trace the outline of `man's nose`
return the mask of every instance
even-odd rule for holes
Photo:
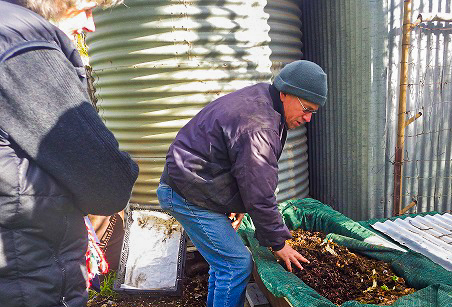
[[[83,30],[87,32],[94,32],[95,30],[95,25],[92,13],[92,10],[90,9],[85,12],[86,16],[86,20],[84,25]]]
[[[307,113],[302,116],[302,117],[305,122],[310,122],[312,115],[312,113]]]

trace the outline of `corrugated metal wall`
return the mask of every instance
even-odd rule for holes
[[[126,1],[125,5],[103,11],[98,9],[94,14],[97,30],[89,35],[87,41],[99,100],[100,114],[119,141],[121,149],[129,152],[140,165],[140,175],[134,188],[131,201],[135,203],[156,205],[157,201],[155,193],[163,167],[167,149],[180,128],[206,104],[216,98],[230,92],[258,82],[268,82],[272,76],[272,70],[278,70],[286,62],[301,58],[300,10],[294,1],[273,1],[269,4],[262,0],[188,1],[178,0]],[[283,170],[282,195],[293,197],[307,192],[307,188],[294,188],[294,180]],[[307,169],[306,151],[301,152],[283,154],[281,163],[301,164]],[[306,138],[292,138],[288,143],[288,148],[306,148]],[[302,129],[291,135],[304,134],[306,130]],[[304,177],[308,181],[307,172]]]
[[[310,167],[310,187],[312,195],[354,219],[389,217],[392,213],[394,148],[396,143],[399,79],[401,31],[403,12],[403,1],[314,0],[302,0],[304,57],[321,65],[328,74],[329,97],[325,108],[321,109],[308,128]],[[447,23],[430,23],[412,33],[412,45],[410,53],[410,84],[407,104],[408,118],[420,111],[424,114],[407,128],[406,135],[402,208],[414,199],[418,201],[417,211],[446,211],[452,208],[451,195],[452,191],[450,123],[452,94],[451,87],[451,44],[452,26]],[[451,1],[413,1],[413,22],[420,12],[450,12]]]
[[[302,23],[300,18],[301,12],[298,1],[278,0],[268,2],[263,10],[270,16],[268,20],[270,41],[269,46],[271,50],[270,59],[272,63],[272,74],[276,75],[285,64],[302,58],[302,33],[301,31]],[[279,163],[279,182],[277,196],[279,202],[293,198],[303,198],[307,196],[309,192],[309,183],[308,160],[306,127],[303,126],[293,130],[288,131],[287,140],[281,157]]]

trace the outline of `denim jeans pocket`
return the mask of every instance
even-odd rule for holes
[[[172,193],[173,191],[171,187],[165,184],[160,183],[157,190],[157,195],[160,206],[163,210],[171,210],[173,209],[172,198]]]

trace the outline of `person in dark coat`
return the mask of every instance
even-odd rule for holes
[[[120,151],[116,139],[106,127],[92,106],[87,92],[85,70],[80,57],[69,37],[76,33],[95,30],[90,10],[99,2],[80,0],[69,1],[45,0],[0,1],[0,277],[0,307],[85,307],[88,297],[86,286],[86,267],[87,233],[83,217],[88,214],[110,215],[122,210],[128,203],[133,185],[138,175],[138,167],[128,154]],[[64,32],[49,22],[50,18],[62,25]],[[113,4],[105,2],[99,4]]]
[[[220,97],[206,106],[180,130],[168,151],[165,166],[157,192],[161,208],[168,211],[180,222],[199,251],[210,265],[209,288],[207,302],[207,307],[243,307],[245,288],[252,271],[252,260],[250,254],[235,231],[239,226],[245,212],[250,214],[256,229],[256,237],[261,245],[268,247],[286,264],[288,270],[292,272],[292,264],[302,269],[300,262],[309,262],[285,242],[291,236],[278,210],[275,193],[278,181],[278,160],[282,152],[288,129],[293,129],[309,121],[318,108],[325,104],[327,93],[326,74],[316,63],[301,60],[287,64],[276,77],[273,84],[260,83]]]

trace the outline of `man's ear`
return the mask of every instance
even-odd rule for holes
[[[280,92],[280,98],[283,103],[285,99],[285,98],[287,94],[286,94],[282,92]]]

